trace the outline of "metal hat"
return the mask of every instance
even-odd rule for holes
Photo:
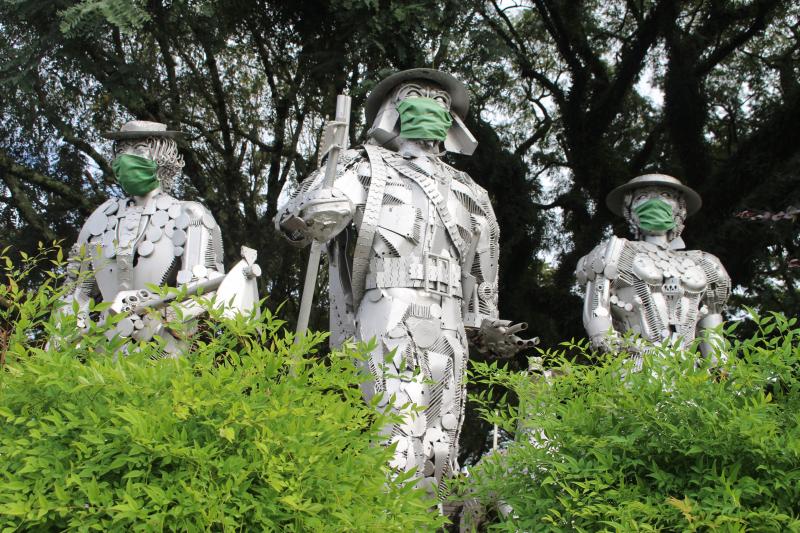
[[[469,108],[469,96],[465,86],[461,82],[451,75],[434,69],[424,68],[417,68],[398,72],[389,76],[378,83],[367,98],[365,107],[366,121],[368,125],[372,124],[387,94],[393,89],[403,82],[416,79],[431,80],[447,91],[451,99],[451,110],[464,120]]]
[[[102,137],[113,140],[120,140],[151,137],[166,137],[174,139],[178,139],[182,136],[182,132],[167,130],[166,124],[156,122],[135,120],[124,124],[118,132],[106,132],[102,134]]]
[[[616,188],[609,193],[606,198],[606,204],[611,211],[617,215],[624,216],[623,209],[625,195],[630,191],[648,186],[659,186],[673,189],[678,191],[683,194],[686,202],[687,216],[694,214],[700,209],[702,202],[700,195],[695,191],[689,187],[683,184],[677,179],[671,176],[663,174],[646,174],[632,179],[628,182]]]

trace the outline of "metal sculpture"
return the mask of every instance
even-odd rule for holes
[[[468,176],[442,161],[445,150],[470,155],[478,144],[463,122],[469,103],[466,88],[449,74],[429,69],[412,69],[395,74],[379,82],[366,101],[369,142],[340,154],[334,183],[326,188],[322,170],[305,180],[276,217],[276,227],[291,242],[301,247],[315,241],[328,244],[331,346],[338,346],[347,338],[377,342],[364,366],[371,379],[362,388],[367,401],[379,394],[379,406],[393,402],[392,408],[403,415],[404,421],[386,429],[387,443],[397,443],[391,467],[416,472],[423,487],[442,496],[445,478],[457,469],[458,440],[464,414],[465,392],[464,378],[468,337],[479,350],[507,356],[535,343],[515,335],[527,326],[499,320],[497,307],[499,228],[487,193]]]
[[[685,246],[681,236],[686,218],[700,209],[701,197],[674,177],[661,174],[647,174],[633,179],[612,191],[605,199],[609,209],[627,220],[635,241],[613,236],[579,260],[576,273],[578,282],[586,288],[583,315],[584,325],[594,348],[609,352],[624,350],[635,355],[656,344],[670,343],[686,349],[698,335],[703,337],[700,347],[702,355],[712,357],[719,352],[721,339],[713,332],[723,321],[721,313],[730,293],[731,281],[720,261],[714,255],[701,251],[683,251]],[[633,344],[625,344],[622,337],[628,331],[639,337]]]
[[[179,333],[169,330],[165,322],[176,319],[176,313],[165,305],[172,297],[164,298],[153,294],[146,288],[151,285],[186,288],[189,295],[203,289],[205,296],[215,296],[217,304],[226,306],[226,313],[254,310],[258,301],[256,278],[260,273],[254,250],[242,248],[243,259],[227,277],[224,269],[221,231],[210,211],[198,202],[178,200],[169,194],[173,180],[183,167],[183,160],[178,152],[176,140],[181,133],[167,130],[164,124],[145,121],[129,121],[117,132],[105,133],[104,137],[115,141],[113,171],[127,197],[109,199],[96,209],[83,226],[70,253],[68,280],[74,287],[59,310],[60,315],[77,312],[78,326],[82,330],[88,327],[90,301],[94,299],[113,304],[103,314],[102,320],[110,314],[123,312],[129,315],[119,321],[112,333],[142,341],[157,337],[163,339],[165,353],[173,356],[184,352],[187,344],[182,338],[191,333],[192,321],[205,310],[190,299],[180,303],[181,319],[187,327]],[[160,309],[157,317],[147,309]]]

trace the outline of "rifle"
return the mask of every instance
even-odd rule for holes
[[[335,119],[326,126],[326,136],[331,144],[324,141],[320,159],[327,153],[327,158],[322,188],[323,190],[332,188],[335,180],[340,151],[346,148],[348,137],[349,120],[351,107],[351,98],[346,94],[337,95]],[[313,239],[311,246],[299,311],[295,339],[295,343],[307,329],[313,297],[318,274],[322,243]]]
[[[167,307],[171,301],[216,290],[214,308],[225,307],[223,315],[229,317],[237,312],[255,308],[257,311],[258,297],[257,288],[254,281],[262,273],[259,265],[255,263],[257,251],[244,246],[240,249],[242,258],[226,275],[219,274],[212,278],[184,285],[180,290],[161,296],[145,289],[121,291],[116,295],[109,309],[109,314],[125,313],[129,315],[116,325],[114,332],[122,337],[130,337],[136,329],[143,327],[142,322],[139,317],[151,309],[155,310]]]

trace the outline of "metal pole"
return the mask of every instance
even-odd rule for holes
[[[312,241],[301,299],[301,303],[298,315],[296,330],[295,342],[297,342],[301,335],[307,330],[310,315],[310,311],[317,279],[321,252],[321,244],[316,241]]]
[[[335,180],[340,151],[347,146],[349,121],[351,106],[351,97],[345,94],[337,95],[335,120],[333,142],[329,150],[322,189],[332,188]],[[295,339],[296,343],[300,336],[307,330],[314,293],[318,274],[322,243],[312,241],[298,316]]]

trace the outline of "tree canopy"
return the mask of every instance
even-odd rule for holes
[[[263,292],[291,318],[297,307],[306,254],[288,248],[274,232],[272,222],[284,183],[302,181],[315,167],[322,120],[333,113],[335,95],[346,89],[353,98],[352,144],[364,140],[363,102],[374,84],[393,70],[429,65],[452,73],[468,85],[473,103],[467,123],[481,144],[474,156],[452,159],[490,192],[501,227],[501,311],[504,317],[528,321],[546,345],[582,334],[579,296],[573,275],[576,261],[611,231],[625,236],[625,223],[606,210],[603,198],[612,188],[643,172],[669,172],[702,193],[705,207],[687,222],[686,244],[719,255],[737,287],[733,310],[743,304],[800,315],[797,259],[800,240],[790,221],[751,223],[733,215],[747,209],[777,210],[800,204],[797,173],[800,145],[791,133],[800,120],[800,6],[787,0],[564,0],[486,1],[312,0],[299,2],[184,0],[19,0],[0,3],[0,224],[3,230],[0,242],[28,252],[40,241],[73,241],[84,218],[108,196],[120,193],[110,168],[111,146],[99,136],[130,119],[157,120],[186,133],[184,178],[177,183],[177,195],[205,202],[221,225],[229,261],[243,243],[259,250]],[[326,328],[325,297],[320,298],[311,326]]]

